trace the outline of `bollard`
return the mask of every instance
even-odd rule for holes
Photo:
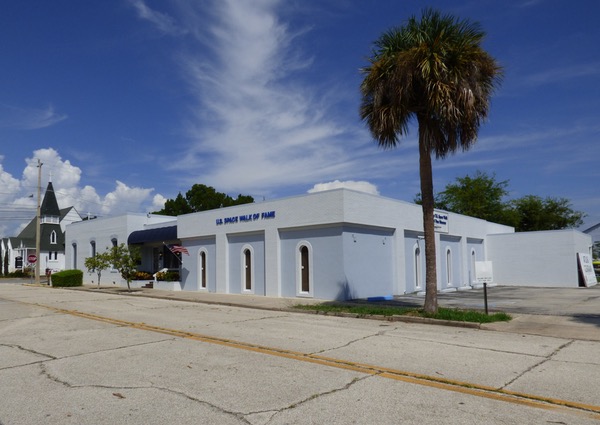
[[[488,306],[487,289],[487,284],[485,281],[483,284],[484,292],[484,297],[485,313],[486,315],[490,314],[488,312]]]

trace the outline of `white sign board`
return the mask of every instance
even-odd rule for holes
[[[491,261],[475,261],[475,275],[477,284],[482,284],[484,283],[489,284],[493,282],[493,270]]]
[[[589,287],[597,284],[597,281],[593,266],[592,259],[590,255],[585,253],[577,253],[579,267],[581,272],[584,279],[585,286]]]
[[[435,232],[443,233],[447,233],[449,232],[448,227],[448,213],[444,211],[438,210],[434,210],[434,226]]]

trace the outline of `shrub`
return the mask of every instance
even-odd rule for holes
[[[16,271],[9,273],[5,276],[12,278],[21,278],[30,277],[30,276],[27,272],[27,271],[20,270],[16,270]]]
[[[51,275],[51,281],[53,287],[67,287],[82,286],[83,280],[83,272],[80,270],[64,270]]]
[[[153,279],[153,275],[151,273],[143,271],[136,271],[133,276],[133,279],[131,280],[151,280]]]
[[[158,272],[156,275],[156,279],[159,281],[179,281],[180,277],[178,272],[172,271],[168,271],[166,272]]]

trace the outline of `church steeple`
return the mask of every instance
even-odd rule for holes
[[[58,223],[58,219],[60,218],[60,211],[55,194],[53,187],[51,180],[48,184],[42,203],[40,209],[41,223],[49,222],[54,223]]]

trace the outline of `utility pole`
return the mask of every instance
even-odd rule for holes
[[[40,268],[41,256],[40,252],[41,230],[41,172],[43,163],[38,158],[38,165],[37,163],[38,171],[37,198],[36,225],[36,252],[37,260],[35,264],[35,283],[40,285]]]

